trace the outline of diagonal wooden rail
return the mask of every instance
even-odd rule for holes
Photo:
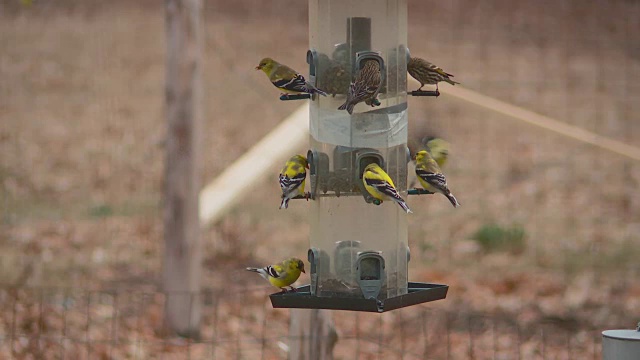
[[[231,165],[224,170],[221,174],[201,190],[199,197],[199,210],[200,223],[204,226],[214,222],[239,200],[244,193],[250,193],[256,182],[261,181],[267,173],[280,168],[296,149],[303,147],[308,138],[309,107],[306,103],[286,118],[275,128]],[[246,169],[251,169],[251,176],[237,176],[246,173]],[[280,191],[275,184],[274,191]]]
[[[630,158],[635,160],[640,161],[640,148],[594,133],[576,126],[570,125],[560,121],[508,103],[496,99],[465,88],[460,86],[453,86],[445,84],[440,86],[441,92],[448,95],[453,96],[465,101],[505,115],[513,119],[525,122],[545,129],[601,148]]]
[[[308,136],[308,103],[295,111],[265,137],[209,184],[200,193],[200,220],[202,225],[207,225],[218,220],[222,215],[240,199],[242,194],[249,191],[266,173],[280,167],[282,162],[291,155],[294,150],[303,146]],[[534,112],[496,99],[462,87],[443,84],[439,86],[442,93],[481,107],[503,114],[510,118],[528,123],[579,141],[584,142],[635,160],[640,162],[640,148],[615,140]],[[236,175],[248,168],[252,169],[252,177],[239,177]],[[410,78],[411,83],[410,87],[419,84]],[[255,162],[258,157],[261,162]],[[274,191],[279,190],[274,186]],[[282,141],[287,138],[287,142]]]

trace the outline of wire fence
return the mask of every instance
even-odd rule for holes
[[[276,359],[285,357],[291,341],[298,340],[288,335],[288,311],[284,309],[271,309],[264,288],[232,289],[207,289],[198,295],[204,305],[200,336],[196,340],[170,336],[164,329],[162,310],[166,296],[181,296],[185,295],[133,290],[94,290],[54,287],[32,288],[3,288],[0,292],[3,310],[0,314],[0,355],[4,358],[80,359],[109,358],[146,359],[150,358],[227,359]],[[488,314],[472,311],[446,310],[423,306],[380,314],[335,312],[334,320],[338,329],[338,341],[334,350],[335,358],[355,359],[600,359],[600,332],[584,324],[548,319],[527,324],[519,323],[507,314]]]

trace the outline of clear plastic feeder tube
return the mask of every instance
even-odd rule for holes
[[[310,203],[311,229],[310,243],[312,252],[319,258],[312,279],[311,289],[316,296],[375,297],[382,299],[407,294],[407,214],[395,203],[387,201],[378,206],[369,202],[361,193],[361,172],[368,162],[377,162],[386,170],[405,199],[407,194],[407,137],[406,68],[407,0],[310,0],[310,71],[318,87],[330,93],[329,97],[316,97],[310,107],[310,143],[317,164],[315,193],[320,196]],[[352,115],[338,108],[345,100],[350,82],[362,56],[376,56],[383,61],[383,85],[378,97],[380,105],[374,108],[362,102],[356,106]],[[372,289],[363,291],[362,285]],[[380,292],[374,289],[380,283]]]

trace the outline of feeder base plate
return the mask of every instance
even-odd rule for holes
[[[408,293],[384,300],[357,298],[335,297],[322,297],[311,295],[310,290],[310,285],[306,285],[296,288],[297,292],[275,293],[270,296],[273,308],[297,308],[343,310],[371,312],[383,312],[446,298],[448,289],[448,285],[412,282],[408,282]]]

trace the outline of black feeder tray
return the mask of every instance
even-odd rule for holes
[[[311,95],[307,93],[304,93],[300,94],[284,94],[280,96],[280,100],[282,101],[297,100],[311,99]]]
[[[408,294],[406,294],[382,300],[374,299],[337,297],[322,297],[311,295],[310,290],[310,285],[306,285],[296,288],[296,292],[282,292],[271,294],[270,299],[274,308],[294,308],[317,309],[343,310],[354,311],[373,312],[380,313],[423,303],[444,299],[450,286],[439,284],[408,282]]]
[[[440,94],[438,90],[434,91],[419,91],[415,90],[417,91],[411,91],[410,94],[412,96],[427,96],[436,97],[440,96]]]

